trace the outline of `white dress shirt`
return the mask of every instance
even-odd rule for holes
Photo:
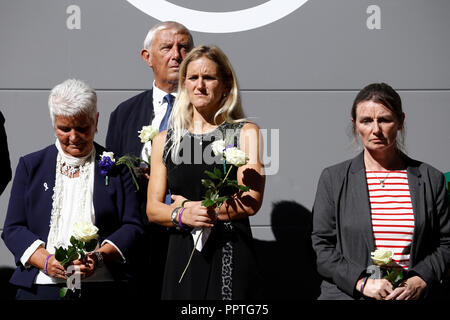
[[[154,128],[159,129],[160,124],[167,110],[168,103],[164,98],[168,93],[156,87],[155,80],[153,83],[153,101],[154,119],[148,119],[148,123]],[[144,143],[143,148],[141,152],[141,158],[146,161],[148,161],[148,158],[151,154],[151,141]],[[178,96],[176,92],[171,93],[174,97]]]

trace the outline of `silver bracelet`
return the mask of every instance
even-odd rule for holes
[[[178,231],[180,228],[177,221],[176,220],[178,212],[178,210],[182,207],[177,207],[172,211],[171,216],[171,220],[174,226]]]
[[[97,268],[99,268],[103,267],[104,263],[104,261],[102,253],[98,251],[93,251],[93,252],[95,255],[97,259]]]

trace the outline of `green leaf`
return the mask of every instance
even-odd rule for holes
[[[81,249],[81,250],[85,248],[86,243],[85,242],[80,240],[78,243],[78,244],[77,248]]]
[[[237,188],[243,191],[248,191],[251,189],[249,187],[241,185],[237,185]]]
[[[70,241],[70,243],[74,246],[76,246],[78,242],[78,240],[73,236],[71,236]]]
[[[62,247],[58,247],[60,248],[55,248],[55,258],[60,262],[67,258],[67,250]]]
[[[223,176],[223,172],[217,168],[214,168],[214,173],[218,178],[222,178]]]
[[[383,278],[385,278],[391,282],[394,287],[397,287],[403,279],[404,277],[403,270],[395,268],[390,270],[388,269],[386,273],[388,274]]]
[[[79,255],[76,248],[71,246],[68,249],[67,255],[67,259],[70,261],[68,262],[78,259]]]
[[[213,189],[208,189],[205,194],[205,200],[208,199],[209,199],[213,200],[218,198],[218,191]]]
[[[215,204],[215,201],[214,201],[210,199],[206,199],[202,201],[202,206],[207,207],[209,207]]]
[[[209,176],[211,179],[216,180],[220,180],[220,178],[215,174],[207,170],[205,170],[205,174]]]
[[[73,260],[71,260],[67,257],[61,261],[60,260],[60,264],[64,267],[70,262]]]
[[[64,298],[66,296],[68,289],[67,287],[62,287],[64,288],[61,288],[59,292],[59,296],[60,298]]]
[[[238,184],[236,180],[227,180],[226,182],[228,186],[238,187]]]
[[[215,203],[216,201],[219,197],[219,196],[218,192],[214,192],[211,196],[210,199],[214,201]]]
[[[201,181],[203,186],[205,186],[207,188],[214,188],[215,186],[214,182],[212,180],[208,179],[202,179]]]
[[[222,205],[227,199],[228,201],[228,197],[221,197],[215,200],[215,201],[218,206]]]
[[[138,166],[140,162],[145,162],[145,161],[139,158],[129,155],[125,155],[121,157],[116,161],[116,165],[125,165],[128,169],[131,175],[134,184],[136,188],[135,192],[136,191],[138,191],[140,187],[139,188],[139,183],[138,183],[135,171],[134,171],[136,166]]]

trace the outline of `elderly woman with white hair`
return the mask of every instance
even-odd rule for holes
[[[82,298],[111,296],[123,288],[122,283],[116,280],[125,276],[126,259],[135,242],[143,232],[139,215],[137,198],[131,178],[127,170],[113,164],[103,168],[100,159],[105,149],[94,142],[98,122],[97,99],[95,91],[82,81],[70,79],[52,88],[49,98],[50,115],[57,139],[55,143],[43,149],[20,158],[15,175],[2,237],[9,250],[13,253],[17,267],[9,282],[18,287],[16,298],[26,300],[53,300],[60,299],[59,293],[61,288],[66,286],[67,271],[70,265],[77,265],[77,275],[82,282]],[[71,245],[71,238],[75,231],[73,226],[85,223],[93,225],[98,229],[98,243],[95,250],[87,252],[85,257],[63,265],[55,258],[55,247],[66,248]],[[79,295],[69,295],[64,298],[75,298]],[[109,152],[109,159],[114,156]]]

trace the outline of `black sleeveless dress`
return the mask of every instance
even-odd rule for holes
[[[257,297],[258,291],[258,283],[252,235],[248,218],[227,222],[217,221],[211,232],[207,241],[201,252],[195,251],[189,267],[180,284],[179,280],[188,261],[194,245],[193,238],[189,230],[179,230],[171,228],[162,293],[162,299],[189,300],[214,300],[249,299]],[[212,132],[200,135],[187,132],[182,139],[178,158],[173,157],[174,152],[170,149],[171,143],[166,143],[163,158],[167,170],[168,187],[173,195],[181,195],[190,200],[197,201],[204,200],[205,189],[201,183],[201,179],[208,178],[204,173],[205,170],[213,171],[215,167],[223,171],[223,165],[219,157],[215,157],[211,148],[211,143],[218,139],[224,139],[228,144],[232,143],[238,147],[240,130],[245,123],[224,123]],[[230,173],[230,179],[236,179],[236,169]],[[168,129],[166,141],[170,141],[172,131]]]

